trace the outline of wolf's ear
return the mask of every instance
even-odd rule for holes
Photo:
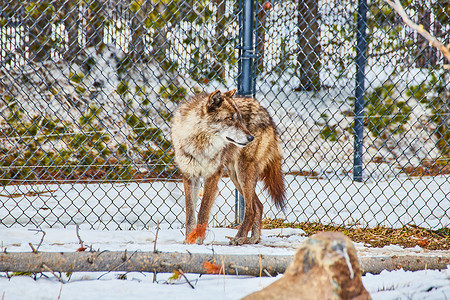
[[[235,89],[228,91],[224,93],[225,96],[229,98],[231,98],[236,94],[237,90]]]
[[[221,106],[221,105],[223,101],[220,90],[217,90],[215,91],[209,95],[207,105],[208,111],[211,111],[216,109]]]

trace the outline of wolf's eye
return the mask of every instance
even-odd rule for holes
[[[231,116],[230,116],[225,119],[231,121],[232,121],[235,119]]]

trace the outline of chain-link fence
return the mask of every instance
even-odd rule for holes
[[[112,229],[148,228],[159,222],[166,227],[181,227],[184,222],[184,198],[169,139],[171,113],[180,101],[200,91],[226,90],[237,87],[243,51],[251,51],[256,75],[253,92],[274,118],[282,138],[288,202],[285,212],[278,211],[266,201],[265,217],[351,226],[400,226],[411,224],[432,229],[448,228],[450,217],[450,145],[449,118],[450,102],[448,62],[425,39],[405,26],[396,12],[380,0],[368,1],[367,6],[365,65],[365,105],[363,123],[362,182],[354,181],[355,92],[357,37],[358,4],[353,1],[321,1],[317,0],[256,2],[254,6],[254,50],[242,47],[243,6],[240,1],[166,0],[85,0],[17,1],[0,1],[1,60],[0,64],[0,223],[4,226],[66,226],[72,224],[88,224],[89,228]],[[404,3],[408,15],[447,45],[450,37],[449,0],[412,0]],[[235,193],[231,181],[225,177],[220,184],[220,194],[213,210],[212,225],[227,226],[235,221]]]

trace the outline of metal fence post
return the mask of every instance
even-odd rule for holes
[[[367,46],[366,36],[367,18],[367,0],[358,0],[357,28],[356,67],[356,78],[355,99],[354,140],[354,181],[362,182],[362,166],[363,162],[362,158],[363,152],[363,134],[364,126],[365,86],[364,88],[365,74],[366,56],[365,54]]]
[[[255,82],[253,68],[255,55],[253,42],[254,28],[254,0],[241,0],[240,5],[242,9],[239,20],[239,40],[240,44],[237,48],[239,49],[238,82],[238,95],[248,97],[254,96],[255,92],[254,90]],[[235,195],[235,215],[236,213],[235,222],[237,223],[241,223],[244,217],[245,207],[244,197],[236,190]]]
[[[240,44],[238,48],[240,49],[238,80],[238,95],[245,96],[254,96],[254,81],[253,64],[255,56],[253,43],[254,27],[254,0],[242,0],[243,3],[241,17],[239,20],[240,24]]]

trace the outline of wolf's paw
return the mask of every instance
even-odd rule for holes
[[[230,245],[242,245],[246,243],[247,243],[247,237],[236,237],[230,240]]]
[[[193,244],[202,245],[204,243],[204,239],[198,238],[200,239],[195,240],[197,241],[188,240],[190,239],[185,239],[183,242],[183,244]]]
[[[247,243],[250,244],[255,244],[259,243],[260,239],[260,236],[252,236],[248,239]]]
[[[205,239],[206,235],[207,225],[205,224],[198,224],[195,228],[195,229],[190,232],[187,236],[186,238],[186,242],[189,244],[192,244],[197,242],[197,244],[202,244]]]

